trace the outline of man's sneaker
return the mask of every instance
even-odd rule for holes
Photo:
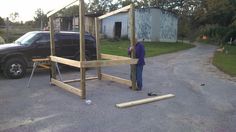
[[[137,88],[136,91],[141,91],[143,89]]]

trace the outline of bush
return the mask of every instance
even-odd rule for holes
[[[4,39],[0,36],[0,44],[4,44],[5,43]]]
[[[232,28],[234,29],[229,30],[226,34],[223,39],[223,42],[229,42],[231,39],[232,37],[232,41],[236,39],[236,28]]]
[[[228,41],[232,35],[233,35],[236,30],[231,28],[221,26],[217,25],[206,25],[202,27],[201,27],[199,31],[199,36],[202,37],[203,35],[207,36],[207,41],[213,43],[211,42],[216,42],[218,44],[222,44],[224,42]]]

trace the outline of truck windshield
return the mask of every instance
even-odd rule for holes
[[[16,40],[15,43],[22,45],[29,45],[33,43],[33,42],[39,38],[39,35],[35,32],[30,32],[28,33],[27,33]]]

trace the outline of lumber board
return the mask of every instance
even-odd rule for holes
[[[65,83],[79,82],[82,80],[80,79],[71,79],[73,80],[68,80],[62,81]],[[94,80],[99,78],[97,77],[89,77],[84,80]]]
[[[99,19],[103,19],[110,16],[117,14],[123,11],[128,11],[130,9],[130,5],[126,6],[122,8],[116,10],[103,15],[98,17]]]
[[[54,29],[53,18],[55,17],[49,17],[50,27],[50,54],[51,56],[55,56],[55,48],[54,33]],[[55,62],[49,61],[51,62],[50,75],[52,78],[56,78],[56,69]]]
[[[161,100],[171,98],[176,96],[172,94],[168,94],[166,95],[159,96],[143,99],[137,100],[123,103],[117,104],[116,103],[116,107],[120,108],[124,108],[134,106],[143,104],[147,103],[151,103],[152,102]]]
[[[97,60],[101,60],[101,51],[100,36],[100,32],[99,32],[101,21],[97,18],[95,18],[95,24],[96,38],[96,46],[97,56]],[[97,75],[99,80],[101,80],[101,67],[97,67]]]
[[[50,69],[50,66],[49,66],[42,64],[37,65],[39,66],[46,69]]]
[[[32,61],[38,65],[38,66],[46,69],[50,69],[50,59],[48,58],[38,58],[36,59],[32,59]]]
[[[107,54],[101,54],[101,58],[103,59],[116,60],[129,59],[131,58],[128,57],[120,56]]]
[[[101,76],[102,74],[102,80],[108,80],[123,84],[130,86],[132,85],[132,82],[129,80],[125,79],[110,75],[102,73]]]
[[[82,94],[81,90],[70,85],[64,83],[58,80],[51,78],[51,83],[67,91],[77,95],[82,96]]]
[[[85,61],[81,62],[81,64],[82,62],[81,67],[87,67],[85,68],[92,67],[98,67],[113,66],[125,64],[137,64],[137,61],[139,60],[135,59],[129,59],[131,58],[124,60],[101,60],[89,61]]]
[[[134,48],[133,49],[131,52],[131,58],[134,59],[135,57],[135,47],[134,49],[135,45],[135,15],[134,6],[133,4],[129,5],[131,6],[130,9],[129,14],[129,18],[130,34],[130,46]],[[136,90],[137,89],[136,84],[136,66],[132,64],[130,66],[131,76],[132,86],[132,90]]]
[[[85,7],[84,0],[80,0],[79,3],[80,4],[79,9],[79,19],[80,25],[79,23],[80,31],[80,58],[81,64],[84,60],[85,62],[85,37],[84,39],[85,31],[85,23],[84,19],[85,11]],[[86,98],[86,86],[85,82],[86,72],[84,67],[81,67],[80,70],[80,79],[81,77],[80,86],[82,91],[82,95],[81,98],[84,99]]]
[[[62,6],[56,9],[55,9],[47,14],[47,17],[49,17],[53,15],[63,9],[69,6],[78,1],[80,0],[75,0],[65,6]]]
[[[33,62],[46,62],[50,60],[49,58],[40,58],[36,59],[32,59]]]
[[[50,56],[51,61],[60,63],[71,66],[79,68],[81,67],[81,62],[79,61],[68,59],[60,57],[54,56]]]

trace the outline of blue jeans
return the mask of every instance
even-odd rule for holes
[[[142,90],[142,85],[143,87],[142,80],[142,75],[143,69],[143,65],[136,65],[136,76],[137,88],[138,90]]]

